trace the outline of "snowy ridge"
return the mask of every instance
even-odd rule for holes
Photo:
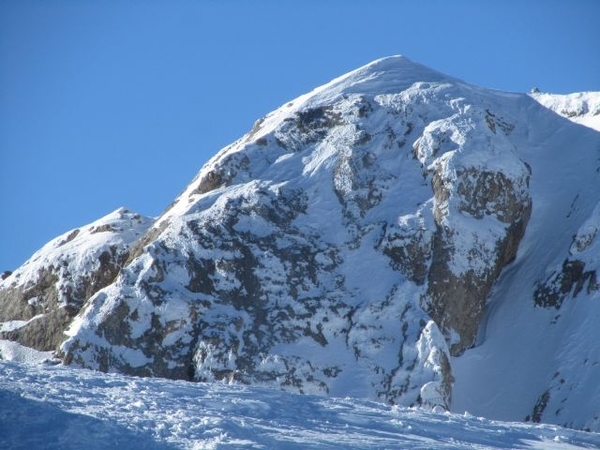
[[[575,122],[593,129],[600,131],[600,92],[581,92],[583,93],[562,94],[540,93],[530,93],[531,97],[546,107],[559,114]]]
[[[552,426],[496,422],[472,416],[428,412],[417,409],[409,409],[351,398],[329,398],[296,395],[259,387],[219,384],[194,384],[161,379],[135,378],[45,365],[31,366],[0,361],[0,447],[14,450],[35,448],[58,449],[94,449],[121,448],[155,450],[164,449],[397,449],[509,449],[570,450],[582,448],[600,448],[600,436]]]
[[[38,280],[39,274],[52,266],[60,266],[59,271],[68,271],[73,277],[65,275],[59,272],[58,279],[59,303],[65,304],[69,303],[69,291],[77,290],[76,278],[85,276],[98,269],[101,253],[115,251],[110,248],[117,249],[127,247],[136,242],[152,223],[152,219],[147,218],[123,208],[119,209],[88,225],[70,231],[50,241],[39,250],[7,279],[0,282],[0,289],[18,285],[23,286],[34,285]]]
[[[121,208],[88,225],[68,232],[49,242],[11,275],[0,281],[0,337],[15,340],[27,346],[43,350],[53,350],[64,338],[64,328],[90,296],[113,281],[127,258],[130,248],[147,230],[153,220]]]

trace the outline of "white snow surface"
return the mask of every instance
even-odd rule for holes
[[[20,363],[34,364],[52,360],[54,357],[52,351],[39,351],[19,344],[19,343],[7,340],[0,340],[0,360],[12,361]]]
[[[27,364],[0,360],[0,448],[10,450],[43,448],[48,449],[142,449],[146,450],[179,449],[404,449],[471,449],[475,450],[514,449],[565,450],[600,448],[600,435],[571,430],[555,426],[492,421],[478,417],[406,408],[353,398],[328,398],[287,393],[263,387],[176,381],[154,378],[136,378],[44,364]]]
[[[600,131],[600,92],[580,92],[582,93],[563,94],[541,93],[531,93],[530,96],[544,106],[561,115],[575,122],[593,129]]]

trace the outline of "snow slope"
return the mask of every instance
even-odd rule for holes
[[[523,420],[546,421],[585,429],[600,430],[600,352],[597,345],[598,337],[597,317],[600,317],[600,294],[597,281],[600,249],[600,154],[599,133],[588,128],[568,126],[571,120],[589,125],[598,117],[598,106],[588,118],[569,114],[570,108],[582,109],[581,100],[586,102],[585,110],[599,100],[599,96],[590,93],[565,96],[546,94],[531,94],[534,98],[567,118],[542,130],[543,138],[540,143],[521,153],[532,169],[531,191],[533,210],[527,231],[521,243],[516,260],[506,268],[488,300],[477,346],[452,362],[455,376],[453,410],[470,412],[501,420]],[[536,137],[523,135],[522,142]]]
[[[11,450],[40,448],[49,449],[183,449],[420,449],[510,449],[571,450],[583,448],[600,448],[600,435],[565,429],[555,426],[497,422],[471,416],[429,412],[350,398],[329,398],[292,394],[266,388],[213,383],[209,384],[146,378],[136,378],[43,364],[29,365],[0,360],[0,448]]]
[[[563,94],[541,93],[530,93],[531,97],[553,111],[575,122],[593,129],[600,131],[600,92],[580,92],[582,93]]]

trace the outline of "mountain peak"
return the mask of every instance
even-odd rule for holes
[[[376,79],[377,83],[372,87],[376,87],[376,92],[383,93],[389,89],[402,89],[406,86],[416,82],[439,81],[445,81],[453,78],[419,63],[417,63],[402,55],[387,56],[373,61],[348,73],[340,78],[346,78],[355,79],[359,82]]]
[[[419,82],[454,82],[458,80],[420,64],[412,61],[408,58],[400,55],[395,55],[378,59],[341,76],[334,79],[309,93],[306,97],[312,97],[312,102],[329,102],[338,97],[345,94],[385,94],[398,93]]]
[[[448,408],[515,420],[527,417],[600,430],[600,421],[593,410],[600,396],[599,379],[584,374],[598,363],[593,347],[598,335],[593,321],[581,328],[581,316],[596,317],[600,312],[596,235],[600,236],[597,212],[600,135],[555,115],[524,94],[511,94],[477,88],[399,56],[377,59],[296,99],[259,120],[250,132],[214,156],[167,211],[155,221],[119,210],[100,223],[69,233],[44,253],[43,265],[30,264],[29,278],[19,270],[0,286],[0,320],[27,324],[7,332],[6,337],[44,350],[51,345],[66,364],[136,375],[268,385],[297,392],[374,398],[397,404]],[[581,340],[561,342],[565,330],[575,329]],[[40,343],[42,325],[56,330],[52,338]],[[576,386],[589,400],[568,394],[566,386]],[[572,355],[563,364],[559,355]]]

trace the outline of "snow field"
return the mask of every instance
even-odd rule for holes
[[[298,395],[266,388],[216,383],[206,384],[158,379],[136,378],[43,364],[26,364],[0,360],[0,448],[14,449],[29,448],[64,449],[86,448],[203,449],[449,449],[556,449],[600,448],[600,436],[551,426],[496,422],[470,416],[396,407],[365,400]]]

